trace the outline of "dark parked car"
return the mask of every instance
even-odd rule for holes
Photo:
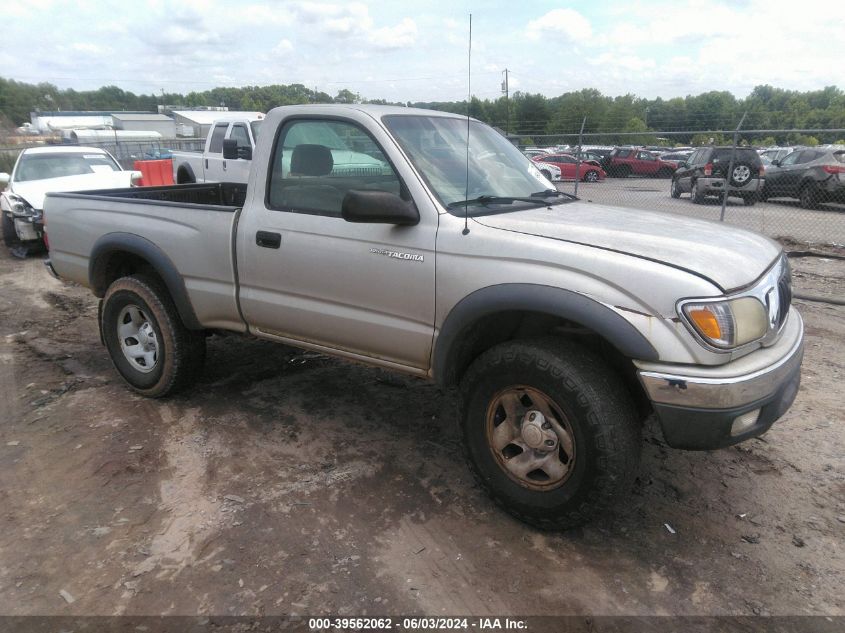
[[[687,161],[681,164],[672,177],[670,190],[672,198],[679,198],[681,194],[689,192],[692,202],[701,203],[706,196],[719,196],[728,195],[742,198],[746,205],[753,205],[758,199],[765,181],[765,169],[757,152],[750,148],[735,148],[734,161],[732,168],[730,166],[732,147],[717,146],[700,148],[694,151]]]
[[[814,208],[820,203],[832,201],[845,202],[845,149],[804,148],[795,151],[780,160],[775,160],[768,169],[765,185],[762,192],[762,199],[781,197],[797,198],[803,208]]]

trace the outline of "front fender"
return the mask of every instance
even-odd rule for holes
[[[605,305],[585,295],[557,287],[531,284],[507,283],[483,288],[468,295],[454,306],[445,319],[434,346],[432,364],[434,377],[440,384],[446,384],[454,378],[454,366],[460,340],[472,325],[487,316],[512,311],[536,312],[566,319],[591,330],[606,340],[628,359],[659,360],[659,354],[652,344],[627,320]]]

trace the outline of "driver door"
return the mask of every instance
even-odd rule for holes
[[[423,371],[428,368],[434,327],[435,246],[438,218],[431,208],[420,208],[420,223],[414,226],[347,222],[340,216],[344,194],[351,190],[387,191],[409,199],[406,187],[378,144],[363,128],[351,120],[328,118],[295,118],[284,123],[275,141],[264,200],[255,199],[244,213],[238,231],[238,248],[241,307],[253,333],[334,350],[341,355],[370,357],[382,362]]]

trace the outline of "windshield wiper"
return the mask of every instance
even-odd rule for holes
[[[475,198],[461,201],[457,201],[447,204],[448,208],[454,208],[478,204],[483,206],[503,204],[512,204],[516,202],[522,202],[545,206],[549,204],[547,201],[535,196],[533,197],[508,197],[488,195],[483,195]]]
[[[566,197],[572,200],[578,200],[578,198],[571,194],[559,191],[555,189],[547,189],[540,192],[531,193],[531,197],[541,198],[556,197]]]

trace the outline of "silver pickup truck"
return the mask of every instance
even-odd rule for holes
[[[590,204],[557,191],[517,149],[489,126],[456,115],[397,107],[315,105],[277,107],[264,121],[247,185],[223,183],[49,195],[45,207],[51,270],[61,278],[87,285],[100,300],[101,337],[118,372],[135,391],[156,398],[188,386],[203,364],[207,334],[222,330],[239,332],[418,376],[460,389],[460,419],[470,464],[483,487],[508,511],[537,527],[564,528],[580,524],[624,494],[637,469],[642,420],[655,412],[668,445],[691,450],[724,447],[764,433],[790,406],[799,387],[804,325],[791,303],[790,268],[779,245],[754,233],[672,215]],[[349,169],[342,151],[366,153],[380,169]],[[319,143],[327,138],[342,139],[346,149]]]

